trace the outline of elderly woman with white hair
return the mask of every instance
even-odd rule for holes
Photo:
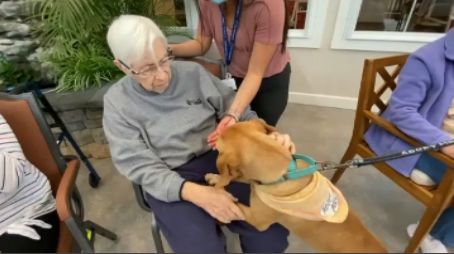
[[[109,142],[113,161],[117,169],[130,180],[141,185],[148,194],[147,199],[155,214],[158,224],[174,252],[215,253],[225,252],[225,241],[221,234],[216,220],[226,223],[230,230],[240,235],[241,245],[244,252],[283,252],[288,245],[288,231],[278,224],[272,226],[264,232],[260,232],[245,222],[244,217],[236,202],[248,204],[250,189],[247,184],[233,183],[224,191],[204,184],[204,174],[216,172],[216,163],[217,153],[210,148],[207,141],[207,135],[215,130],[217,121],[226,115],[236,121],[240,121],[257,118],[256,114],[248,108],[239,118],[225,113],[234,99],[234,91],[196,63],[184,61],[172,61],[172,56],[168,50],[166,38],[154,22],[147,18],[133,15],[122,15],[111,24],[107,36],[108,43],[115,59],[113,63],[127,75],[110,88],[104,98],[104,129]],[[295,149],[288,136],[282,135],[277,140],[290,149]]]

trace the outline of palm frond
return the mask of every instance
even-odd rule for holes
[[[82,90],[95,86],[99,86],[114,79],[118,78],[121,73],[112,63],[112,57],[105,38],[109,24],[115,17],[126,13],[147,16],[153,19],[167,35],[177,34],[187,36],[192,36],[180,29],[170,29],[179,25],[172,11],[170,0],[30,0],[35,11],[33,17],[40,21],[33,28],[34,34],[40,41],[46,52],[44,59],[52,71],[52,77],[58,84],[57,90],[62,91],[71,90],[75,91]]]
[[[60,75],[59,75],[57,91],[65,91],[70,90],[77,91],[84,90],[91,87],[98,87],[118,76],[120,72],[113,64],[112,60],[109,56],[105,56],[95,48],[96,49],[84,49],[69,57],[65,58],[53,59],[53,62],[60,71]]]

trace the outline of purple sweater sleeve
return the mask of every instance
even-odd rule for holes
[[[425,144],[433,144],[451,139],[449,135],[438,127],[428,122],[419,112],[421,106],[425,100],[432,83],[431,76],[428,67],[425,62],[414,56],[411,56],[407,62],[399,77],[399,84],[393,94],[390,101],[388,118],[392,122],[403,132]]]

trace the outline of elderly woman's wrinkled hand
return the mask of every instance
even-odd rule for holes
[[[268,135],[268,136],[275,140],[277,142],[285,148],[289,150],[292,154],[296,152],[296,148],[289,135],[287,134],[282,134],[277,132],[273,132]]]
[[[182,199],[191,202],[203,209],[214,218],[223,223],[230,223],[236,220],[245,220],[245,217],[243,213],[236,203],[238,200],[228,192],[223,189],[219,189],[211,186],[205,186],[199,185],[191,182],[187,182],[183,185],[182,194]]]

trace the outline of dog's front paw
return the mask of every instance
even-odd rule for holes
[[[219,182],[220,176],[219,174],[209,173],[205,175],[205,180],[208,184],[213,186],[217,183]]]

